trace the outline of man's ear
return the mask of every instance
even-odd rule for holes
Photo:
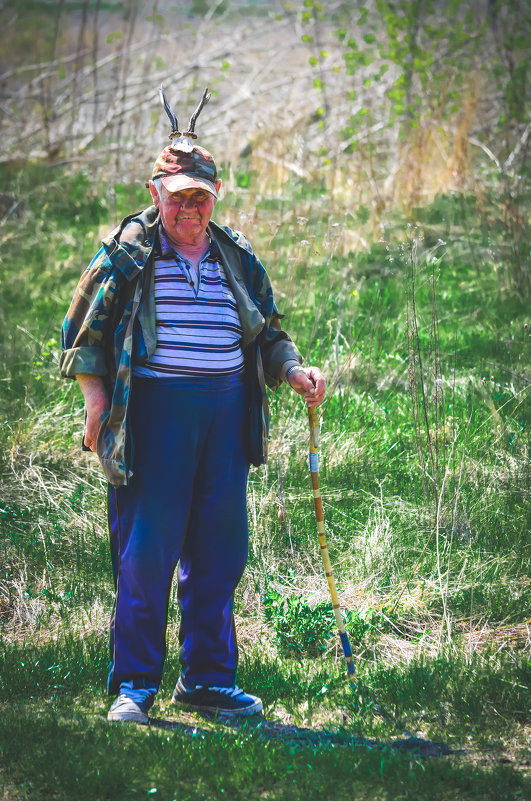
[[[153,201],[154,205],[158,208],[160,208],[160,198],[158,192],[154,183],[151,179],[149,182],[149,187],[150,191]]]
[[[219,198],[219,193],[221,186],[222,182],[221,179],[217,181],[216,186],[216,190],[218,194],[218,196]],[[218,198],[216,198],[216,203],[218,199]]]

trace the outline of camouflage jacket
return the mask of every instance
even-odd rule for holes
[[[127,484],[133,473],[131,436],[127,413],[131,387],[132,364],[145,362],[156,348],[156,329],[153,258],[159,220],[158,210],[153,206],[129,216],[103,240],[102,246],[82,275],[63,325],[60,367],[62,376],[73,378],[82,372],[102,376],[111,401],[110,410],[102,417],[97,446],[97,452],[108,481],[115,486]],[[248,394],[247,449],[250,462],[257,465],[266,461],[269,417],[265,386],[275,389],[279,384],[283,363],[303,360],[287,333],[281,330],[281,316],[275,306],[271,285],[267,273],[243,235],[210,222],[209,232],[219,249],[228,280],[237,303],[243,331],[241,344],[245,359],[245,372]]]

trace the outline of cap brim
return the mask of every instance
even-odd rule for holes
[[[161,181],[168,192],[174,193],[184,189],[193,188],[203,189],[207,191],[217,198],[218,196],[216,185],[206,180],[202,180],[194,177],[183,174],[171,175],[161,177]]]

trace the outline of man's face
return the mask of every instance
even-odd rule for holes
[[[158,194],[154,184],[150,183],[151,192],[155,206],[159,209],[163,226],[170,239],[177,244],[200,244],[203,239],[217,199],[208,191],[197,188],[190,188],[171,193],[162,185]]]

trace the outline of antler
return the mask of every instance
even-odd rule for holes
[[[181,135],[178,129],[178,121],[169,104],[162,83],[159,92],[160,100],[171,122],[172,126],[172,130],[170,134],[170,138]]]
[[[193,151],[193,140],[198,139],[194,131],[196,121],[203,108],[209,100],[211,96],[207,87],[205,90],[199,104],[190,119],[187,132],[181,133],[178,129],[178,121],[169,104],[165,92],[162,84],[159,91],[160,100],[172,124],[172,130],[169,137],[172,142],[170,148],[187,152]]]
[[[196,109],[192,115],[189,122],[188,129],[184,135],[191,136],[192,138],[196,138],[195,131],[195,124],[198,117],[204,107],[210,99],[211,95],[207,87],[204,92],[200,102]]]

